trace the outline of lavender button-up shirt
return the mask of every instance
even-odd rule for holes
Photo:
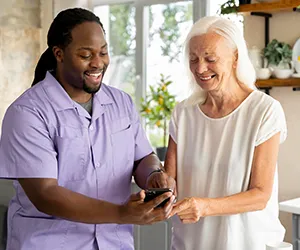
[[[3,120],[2,133],[0,144],[0,177],[13,179],[22,178],[56,178],[60,186],[96,199],[104,200],[118,204],[124,203],[131,194],[131,180],[134,161],[138,160],[151,153],[152,149],[141,126],[137,112],[130,97],[123,92],[112,87],[102,84],[101,89],[94,95],[92,116],[83,108],[72,100],[52,75],[48,72],[44,80],[28,90],[15,101],[8,109]],[[16,195],[11,201],[8,214],[8,237],[7,250],[49,250],[68,249],[72,250],[113,249],[133,249],[133,225],[103,224],[87,224],[68,221],[39,212],[27,197],[18,181],[14,181]]]

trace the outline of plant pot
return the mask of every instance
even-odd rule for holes
[[[293,73],[293,70],[291,69],[275,69],[274,72],[275,77],[279,79],[286,79],[291,77]]]
[[[280,69],[290,69],[289,63],[280,62],[278,65],[270,64],[269,63],[269,68],[273,71],[272,74],[272,76],[277,78],[275,75],[275,70]]]
[[[166,154],[167,150],[167,147],[157,147],[156,150],[157,155],[160,160],[160,161],[164,161],[165,159]]]

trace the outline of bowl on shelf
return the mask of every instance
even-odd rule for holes
[[[299,75],[300,73],[300,60],[295,61],[293,62],[295,70]],[[299,57],[300,59],[300,56]]]
[[[264,80],[268,79],[270,78],[272,74],[272,70],[269,68],[256,68],[256,75],[257,79]]]
[[[291,77],[294,72],[292,69],[274,69],[274,73],[273,71],[275,77],[279,79],[286,79]]]

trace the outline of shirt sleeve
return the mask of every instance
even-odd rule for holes
[[[174,142],[177,144],[177,136],[178,124],[177,126],[178,122],[178,115],[179,109],[182,104],[183,103],[180,103],[176,105],[172,113],[172,114],[169,124],[169,133]]]
[[[134,104],[132,102],[131,97],[130,99],[132,110],[132,121],[134,134],[135,140],[135,152],[134,161],[137,161],[143,158],[153,152],[153,150],[151,146],[144,130],[141,124],[139,115],[136,109]]]
[[[256,139],[255,146],[257,146],[263,143],[279,132],[280,132],[280,143],[284,142],[287,136],[287,128],[286,121],[283,109],[281,105],[278,101],[274,101],[269,107],[266,111],[264,115],[260,126],[257,135]]]
[[[10,106],[5,115],[2,126],[2,134],[0,142],[0,177],[3,178],[13,179],[20,178],[57,178],[57,162],[56,158],[57,154],[55,150],[53,142],[49,135],[45,122],[36,110],[26,107],[17,105]]]

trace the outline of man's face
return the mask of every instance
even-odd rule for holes
[[[96,93],[100,88],[103,77],[109,63],[108,49],[103,30],[99,24],[95,22],[84,22],[73,29],[71,33],[72,35],[72,42],[63,50],[57,48],[57,51],[54,50],[58,63],[57,75],[59,80],[68,92],[79,94],[81,92],[91,93]]]

